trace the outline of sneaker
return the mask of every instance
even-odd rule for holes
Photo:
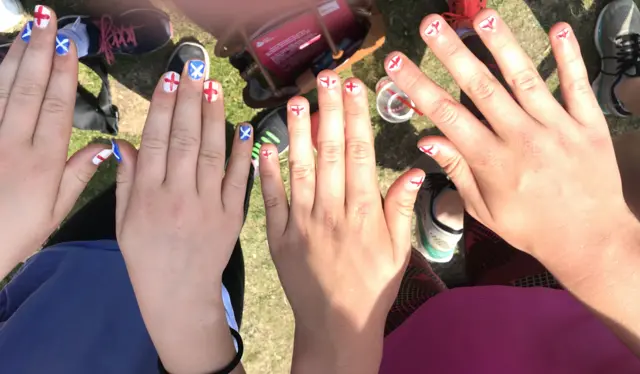
[[[0,32],[4,32],[8,31],[12,29],[19,24],[20,24],[23,18],[23,9],[19,1],[13,0],[0,0]]]
[[[289,139],[287,123],[287,107],[283,106],[278,108],[270,110],[266,110],[262,112],[251,122],[254,128],[254,135],[255,143],[252,152],[252,163],[254,167],[256,176],[258,176],[260,150],[263,144],[268,143],[276,145],[279,157],[289,149]]]
[[[105,15],[101,17],[81,16],[66,16],[58,19],[58,29],[78,21],[85,26],[90,40],[88,53],[87,57],[104,56],[108,64],[113,64],[116,55],[140,55],[150,53],[160,49],[171,41],[173,31],[169,15],[159,10],[153,9],[133,9],[118,15]]]
[[[444,18],[448,21],[453,29],[456,30],[468,29],[473,31],[473,20],[480,11],[486,8],[487,0],[448,0],[449,11],[442,14]]]
[[[198,42],[185,41],[180,43],[174,50],[169,58],[166,70],[168,72],[175,72],[178,74],[182,74],[185,64],[191,60],[199,60],[205,62],[204,79],[208,79],[210,71],[210,58],[207,51],[203,45]]]
[[[417,216],[416,225],[416,236],[418,243],[418,251],[429,261],[437,263],[447,263],[452,260],[456,251],[458,244],[462,238],[463,230],[451,228],[437,219],[434,210],[434,204],[444,191],[449,190],[456,191],[456,188],[446,175],[442,173],[431,173],[426,175],[425,182],[418,193],[418,197],[414,209]],[[460,214],[464,214],[463,210]]]
[[[595,42],[596,48],[601,58],[601,71],[592,86],[602,109],[605,114],[610,114],[621,117],[626,117],[631,115],[617,98],[614,89],[617,84],[625,77],[640,77],[640,12],[633,0],[616,0],[604,7],[597,20],[595,31]]]
[[[8,52],[12,44],[12,43],[5,40],[0,35],[0,64],[1,64]]]

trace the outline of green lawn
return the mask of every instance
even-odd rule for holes
[[[241,237],[245,255],[247,281],[244,324],[242,330],[246,348],[244,362],[249,372],[266,373],[288,373],[292,348],[293,318],[269,256],[265,230],[264,210],[258,181],[254,189],[248,218]],[[550,26],[561,20],[572,24],[580,40],[591,77],[595,78],[599,63],[592,43],[592,32],[597,14],[606,2],[591,0],[489,0],[489,6],[498,10],[507,21],[527,51],[537,63],[551,90],[557,94],[557,75],[546,34]],[[387,43],[382,50],[354,66],[350,73],[362,79],[370,89],[370,96],[377,80],[384,75],[382,60],[388,52],[397,49],[403,51],[413,60],[435,81],[454,95],[458,95],[455,84],[440,64],[425,47],[417,32],[420,19],[429,13],[446,11],[445,0],[379,0],[378,5],[384,15],[388,30]],[[171,47],[141,59],[122,58],[112,68],[115,103],[121,108],[122,124],[122,137],[138,145],[148,105],[148,98],[163,68]],[[396,177],[420,157],[415,145],[421,136],[435,131],[427,118],[416,118],[409,123],[392,125],[384,123],[374,114],[373,123],[376,133],[376,143],[381,187],[385,191]],[[226,95],[227,119],[233,123],[249,120],[257,113],[242,104],[241,93],[244,83],[238,74],[224,59],[213,59],[212,75],[223,83]],[[182,17],[172,13],[175,30],[175,41],[185,37],[196,37],[212,51],[216,40]],[[114,166],[112,162],[100,170],[85,193],[81,203],[93,196],[114,180]],[[50,0],[45,2],[58,10],[59,14],[77,14],[88,6],[90,0]],[[70,154],[90,142],[104,137],[95,133],[75,131],[71,143]],[[612,132],[617,134],[640,126],[640,121],[609,119]],[[81,81],[88,87],[97,88],[97,79],[90,73],[82,70]],[[118,6],[126,8],[126,1],[120,0]]]

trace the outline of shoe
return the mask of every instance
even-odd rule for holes
[[[101,17],[79,16],[66,16],[58,19],[58,28],[60,29],[67,25],[75,23],[77,20],[86,27],[90,39],[88,55],[86,57],[104,56],[108,64],[113,64],[116,55],[141,55],[153,52],[162,48],[171,41],[173,31],[169,15],[159,10],[153,9],[133,9],[118,15],[105,15]]]
[[[254,128],[254,146],[252,152],[252,163],[254,167],[256,176],[258,176],[260,150],[263,144],[267,143],[274,144],[277,148],[279,157],[289,149],[289,139],[287,123],[287,109],[286,105],[275,109],[262,111],[255,119],[251,121]]]
[[[456,188],[446,175],[442,173],[431,173],[426,176],[424,183],[419,192],[418,196],[414,209],[417,216],[416,225],[416,236],[418,244],[418,250],[428,261],[438,263],[447,263],[452,260],[456,251],[458,244],[462,238],[463,230],[459,230],[449,227],[437,219],[434,210],[434,203],[441,194],[447,189],[456,191]]]
[[[14,0],[0,0],[0,32],[5,32],[10,30],[19,24],[20,24],[23,18],[23,9],[21,5],[18,1]]]
[[[601,58],[601,70],[592,87],[604,113],[622,117],[626,117],[631,115],[617,98],[614,89],[617,84],[625,77],[640,77],[640,12],[633,0],[616,0],[604,7],[597,20],[595,31],[595,42],[596,48]]]
[[[12,44],[12,43],[6,40],[1,36],[0,37],[0,64],[1,64],[9,50]]]
[[[169,58],[166,70],[168,72],[175,72],[178,74],[182,74],[185,64],[191,60],[199,60],[205,62],[204,77],[205,80],[209,78],[210,68],[210,58],[207,51],[203,45],[198,42],[185,41],[180,43],[174,50]]]
[[[449,11],[442,14],[444,18],[448,21],[454,30],[465,29],[473,30],[473,20],[480,11],[486,8],[487,0],[448,0]]]

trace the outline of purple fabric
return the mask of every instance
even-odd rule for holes
[[[431,299],[419,309],[401,326],[385,339],[383,360],[380,373],[418,373],[477,374],[516,373],[521,374],[586,373],[640,373],[640,361],[607,329],[605,325],[567,292],[542,288],[492,287],[461,288],[445,292]]]

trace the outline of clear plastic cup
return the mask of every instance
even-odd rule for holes
[[[406,104],[411,102],[411,106],[416,106],[413,102],[405,93],[401,91],[389,77],[384,77],[376,84],[376,103],[377,111],[384,120],[390,123],[400,123],[408,121],[412,118],[415,113],[414,109]]]

